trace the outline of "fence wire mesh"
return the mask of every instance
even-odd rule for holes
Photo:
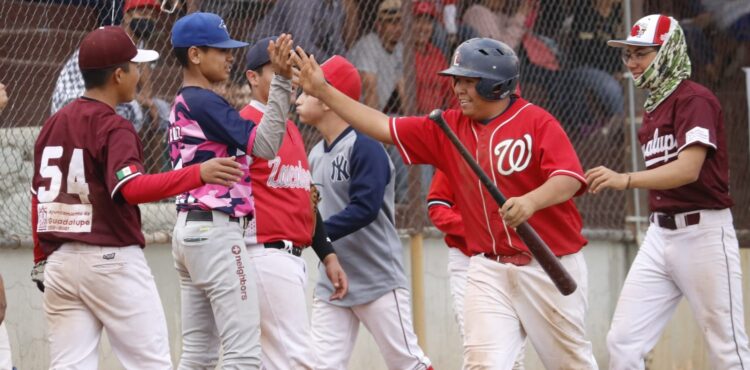
[[[455,104],[450,81],[434,74],[447,66],[452,50],[462,41],[475,36],[494,37],[512,46],[522,59],[521,95],[552,112],[561,122],[576,148],[585,169],[604,164],[618,171],[631,171],[631,155],[642,156],[630,151],[627,82],[617,50],[606,47],[606,40],[625,35],[624,13],[630,3],[613,0],[445,0],[439,1],[377,0],[0,0],[0,83],[5,84],[11,101],[0,115],[0,194],[6,205],[0,212],[0,239],[4,244],[30,240],[28,187],[32,173],[32,147],[40,127],[51,114],[84,91],[76,70],[76,50],[84,34],[98,26],[111,24],[124,26],[139,46],[158,50],[162,56],[157,62],[143,67],[137,100],[119,107],[117,111],[132,121],[143,143],[146,168],[153,173],[169,169],[165,134],[170,104],[181,82],[181,70],[171,53],[170,30],[178,17],[197,10],[219,13],[224,18],[232,36],[252,43],[265,36],[288,32],[320,61],[334,54],[346,55],[359,68],[363,82],[363,102],[390,114],[425,114],[435,107],[447,108]],[[750,193],[739,191],[750,182],[748,163],[748,122],[744,78],[740,66],[750,64],[747,25],[737,27],[730,14],[699,1],[663,1],[647,0],[630,9],[634,18],[658,11],[682,19],[694,67],[693,78],[711,88],[722,101],[728,131],[735,221],[740,230],[750,230]],[[433,171],[428,167],[406,168],[393,148],[388,148],[397,170],[397,226],[415,231],[429,224],[423,200]],[[582,196],[576,200],[588,229],[625,230],[635,202],[630,192],[609,192],[596,196]],[[141,205],[145,233],[156,239],[169,238],[175,215],[172,202]],[[236,51],[233,78],[214,88],[239,108],[249,103],[250,89],[245,76],[244,50]],[[308,150],[320,139],[313,128],[300,124]],[[446,6],[456,6],[455,24],[446,20]],[[643,95],[636,96],[636,123],[641,115]]]

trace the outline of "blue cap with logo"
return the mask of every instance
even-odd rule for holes
[[[248,50],[246,54],[246,64],[248,70],[256,70],[266,64],[270,63],[270,57],[267,50],[269,45],[271,41],[276,41],[279,36],[272,36],[261,39],[252,46]]]
[[[243,47],[249,45],[247,43],[231,39],[226,25],[223,19],[219,16],[213,13],[195,12],[181,18],[175,23],[172,29],[171,39],[173,47],[209,46],[208,47],[227,49]]]

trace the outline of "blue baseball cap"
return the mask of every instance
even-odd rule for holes
[[[195,12],[181,18],[175,23],[172,29],[171,40],[173,47],[205,46],[224,49],[245,47],[249,44],[244,42],[231,39],[226,25],[223,19],[219,16],[213,13]]]
[[[248,70],[256,70],[266,64],[270,63],[270,57],[267,50],[269,45],[271,41],[276,41],[279,36],[271,36],[262,39],[257,42],[249,48],[246,54],[246,64]]]

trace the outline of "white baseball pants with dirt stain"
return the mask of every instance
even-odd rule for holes
[[[536,260],[524,266],[496,262],[479,255],[471,257],[467,280],[464,315],[465,325],[464,356],[464,370],[490,369],[495,370],[511,370],[527,338],[534,347],[546,369],[568,369],[585,370],[598,369],[592,350],[592,346],[585,336],[585,319],[587,308],[587,268],[582,252],[560,257],[562,264],[578,284],[577,291],[565,297],[557,289]]]

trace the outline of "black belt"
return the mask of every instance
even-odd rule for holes
[[[199,210],[191,210],[187,212],[186,221],[209,221],[209,222],[213,221],[213,211]],[[239,222],[239,217],[229,216],[229,222]]]
[[[264,243],[264,248],[271,248],[275,249],[284,250],[291,254],[295,256],[300,257],[302,253],[302,248],[294,246],[288,244],[283,241],[276,241],[274,242],[270,242]]]
[[[665,228],[671,230],[675,230],[679,228],[676,220],[681,217],[684,221],[684,227],[695,225],[700,223],[700,212],[692,212],[694,213],[682,214],[678,215],[661,213],[652,213],[650,216],[650,221],[656,224],[660,227]]]

